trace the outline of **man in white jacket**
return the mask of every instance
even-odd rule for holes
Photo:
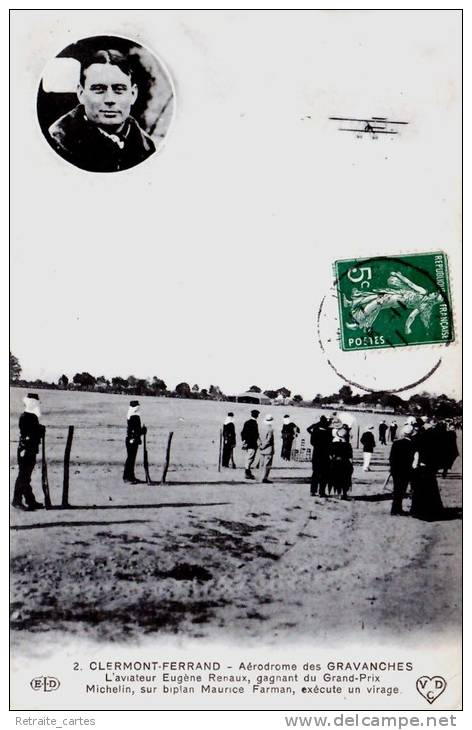
[[[260,434],[260,457],[261,461],[260,465],[261,469],[261,483],[272,483],[269,476],[273,461],[274,451],[274,440],[273,417],[269,413],[265,418],[263,422]]]

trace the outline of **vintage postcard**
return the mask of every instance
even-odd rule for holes
[[[461,10],[214,10],[49,10],[11,11],[11,384],[10,490],[11,708],[16,711],[91,710],[317,710],[454,711],[462,708],[461,106]]]

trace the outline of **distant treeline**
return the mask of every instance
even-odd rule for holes
[[[354,394],[350,386],[344,385],[335,393],[325,396],[318,394],[313,398],[307,400],[300,394],[292,395],[290,389],[284,388],[262,390],[259,386],[253,385],[246,391],[256,397],[262,395],[274,402],[307,407],[336,408],[351,407],[356,410],[362,410],[395,413],[420,413],[424,415],[433,415],[439,418],[450,418],[462,415],[462,401],[457,401],[444,394],[437,396],[424,392],[412,395],[408,400],[387,391],[378,391],[374,393]],[[132,375],[125,378],[118,376],[108,379],[104,376],[94,376],[88,372],[76,373],[71,379],[63,373],[56,383],[39,380],[29,381],[21,379],[21,367],[17,358],[10,353],[10,383],[18,387],[41,389],[71,390],[143,396],[170,397],[219,401],[234,400],[234,396],[226,396],[218,385],[211,385],[207,388],[200,388],[198,384],[191,385],[186,382],[178,383],[172,391],[163,380],[155,376],[150,379],[138,378]]]

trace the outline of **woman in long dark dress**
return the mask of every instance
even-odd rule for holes
[[[335,432],[335,436],[331,445],[331,457],[330,480],[329,486],[333,489],[335,494],[341,497],[346,500],[348,491],[352,488],[353,458],[353,452],[351,444],[349,442],[349,431],[344,425]]]
[[[417,467],[413,471],[411,483],[412,487],[412,499],[410,515],[419,519],[428,520],[440,519],[443,514],[443,506],[436,475],[441,457],[440,442],[441,435],[434,426],[420,429],[415,438],[415,448],[418,455]]]
[[[459,455],[459,452],[457,446],[457,439],[455,429],[451,424],[442,424],[442,455],[440,467],[442,470],[442,477],[446,478],[449,470],[451,469],[456,459]]]

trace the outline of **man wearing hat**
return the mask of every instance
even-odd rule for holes
[[[406,424],[402,429],[400,438],[393,441],[389,457],[390,469],[393,481],[393,499],[391,511],[391,515],[402,515],[406,513],[403,510],[403,500],[409,483],[412,477],[412,471],[415,452],[415,447],[413,439],[414,429],[411,424]]]
[[[29,393],[23,400],[25,406],[24,413],[20,416],[19,423],[20,436],[17,454],[19,470],[15,485],[12,506],[16,508],[33,510],[44,507],[42,503],[36,501],[31,485],[31,478],[36,462],[36,458],[42,437],[45,432],[45,427],[38,422],[40,417],[39,396],[34,393]],[[22,503],[24,498],[26,506]]]
[[[327,418],[323,415],[321,415],[318,422],[311,425],[307,430],[310,435],[310,442],[313,447],[312,456],[312,467],[311,488],[310,492],[311,496],[316,496],[318,491],[321,497],[326,497],[326,488],[329,480],[331,447],[333,438],[331,429]]]
[[[388,429],[388,428],[387,424],[385,420],[382,420],[378,427],[379,439],[379,443],[383,445],[386,445],[386,437]]]
[[[370,466],[371,461],[374,449],[376,445],[374,434],[374,426],[370,425],[366,431],[362,435],[360,440],[363,447],[363,471],[367,472],[371,471]]]
[[[273,463],[274,449],[274,439],[273,416],[268,413],[264,419],[260,435],[261,475],[261,483],[272,483],[269,477],[270,471]]]
[[[236,434],[234,422],[234,416],[233,412],[229,412],[223,424],[223,438],[222,461],[221,466],[229,469],[230,465],[234,468],[236,468],[234,461],[233,453],[236,443]]]
[[[245,477],[247,479],[256,479],[250,470],[254,462],[259,444],[259,432],[257,419],[261,411],[255,409],[251,411],[251,418],[245,422],[241,434],[241,438],[243,443],[242,447],[246,452]]]
[[[139,483],[134,473],[135,467],[135,463],[138,449],[141,442],[141,435],[147,433],[146,426],[141,426],[140,411],[140,405],[138,400],[131,400],[127,416],[127,432],[126,441],[127,457],[124,468],[123,481],[128,483],[135,484]]]

